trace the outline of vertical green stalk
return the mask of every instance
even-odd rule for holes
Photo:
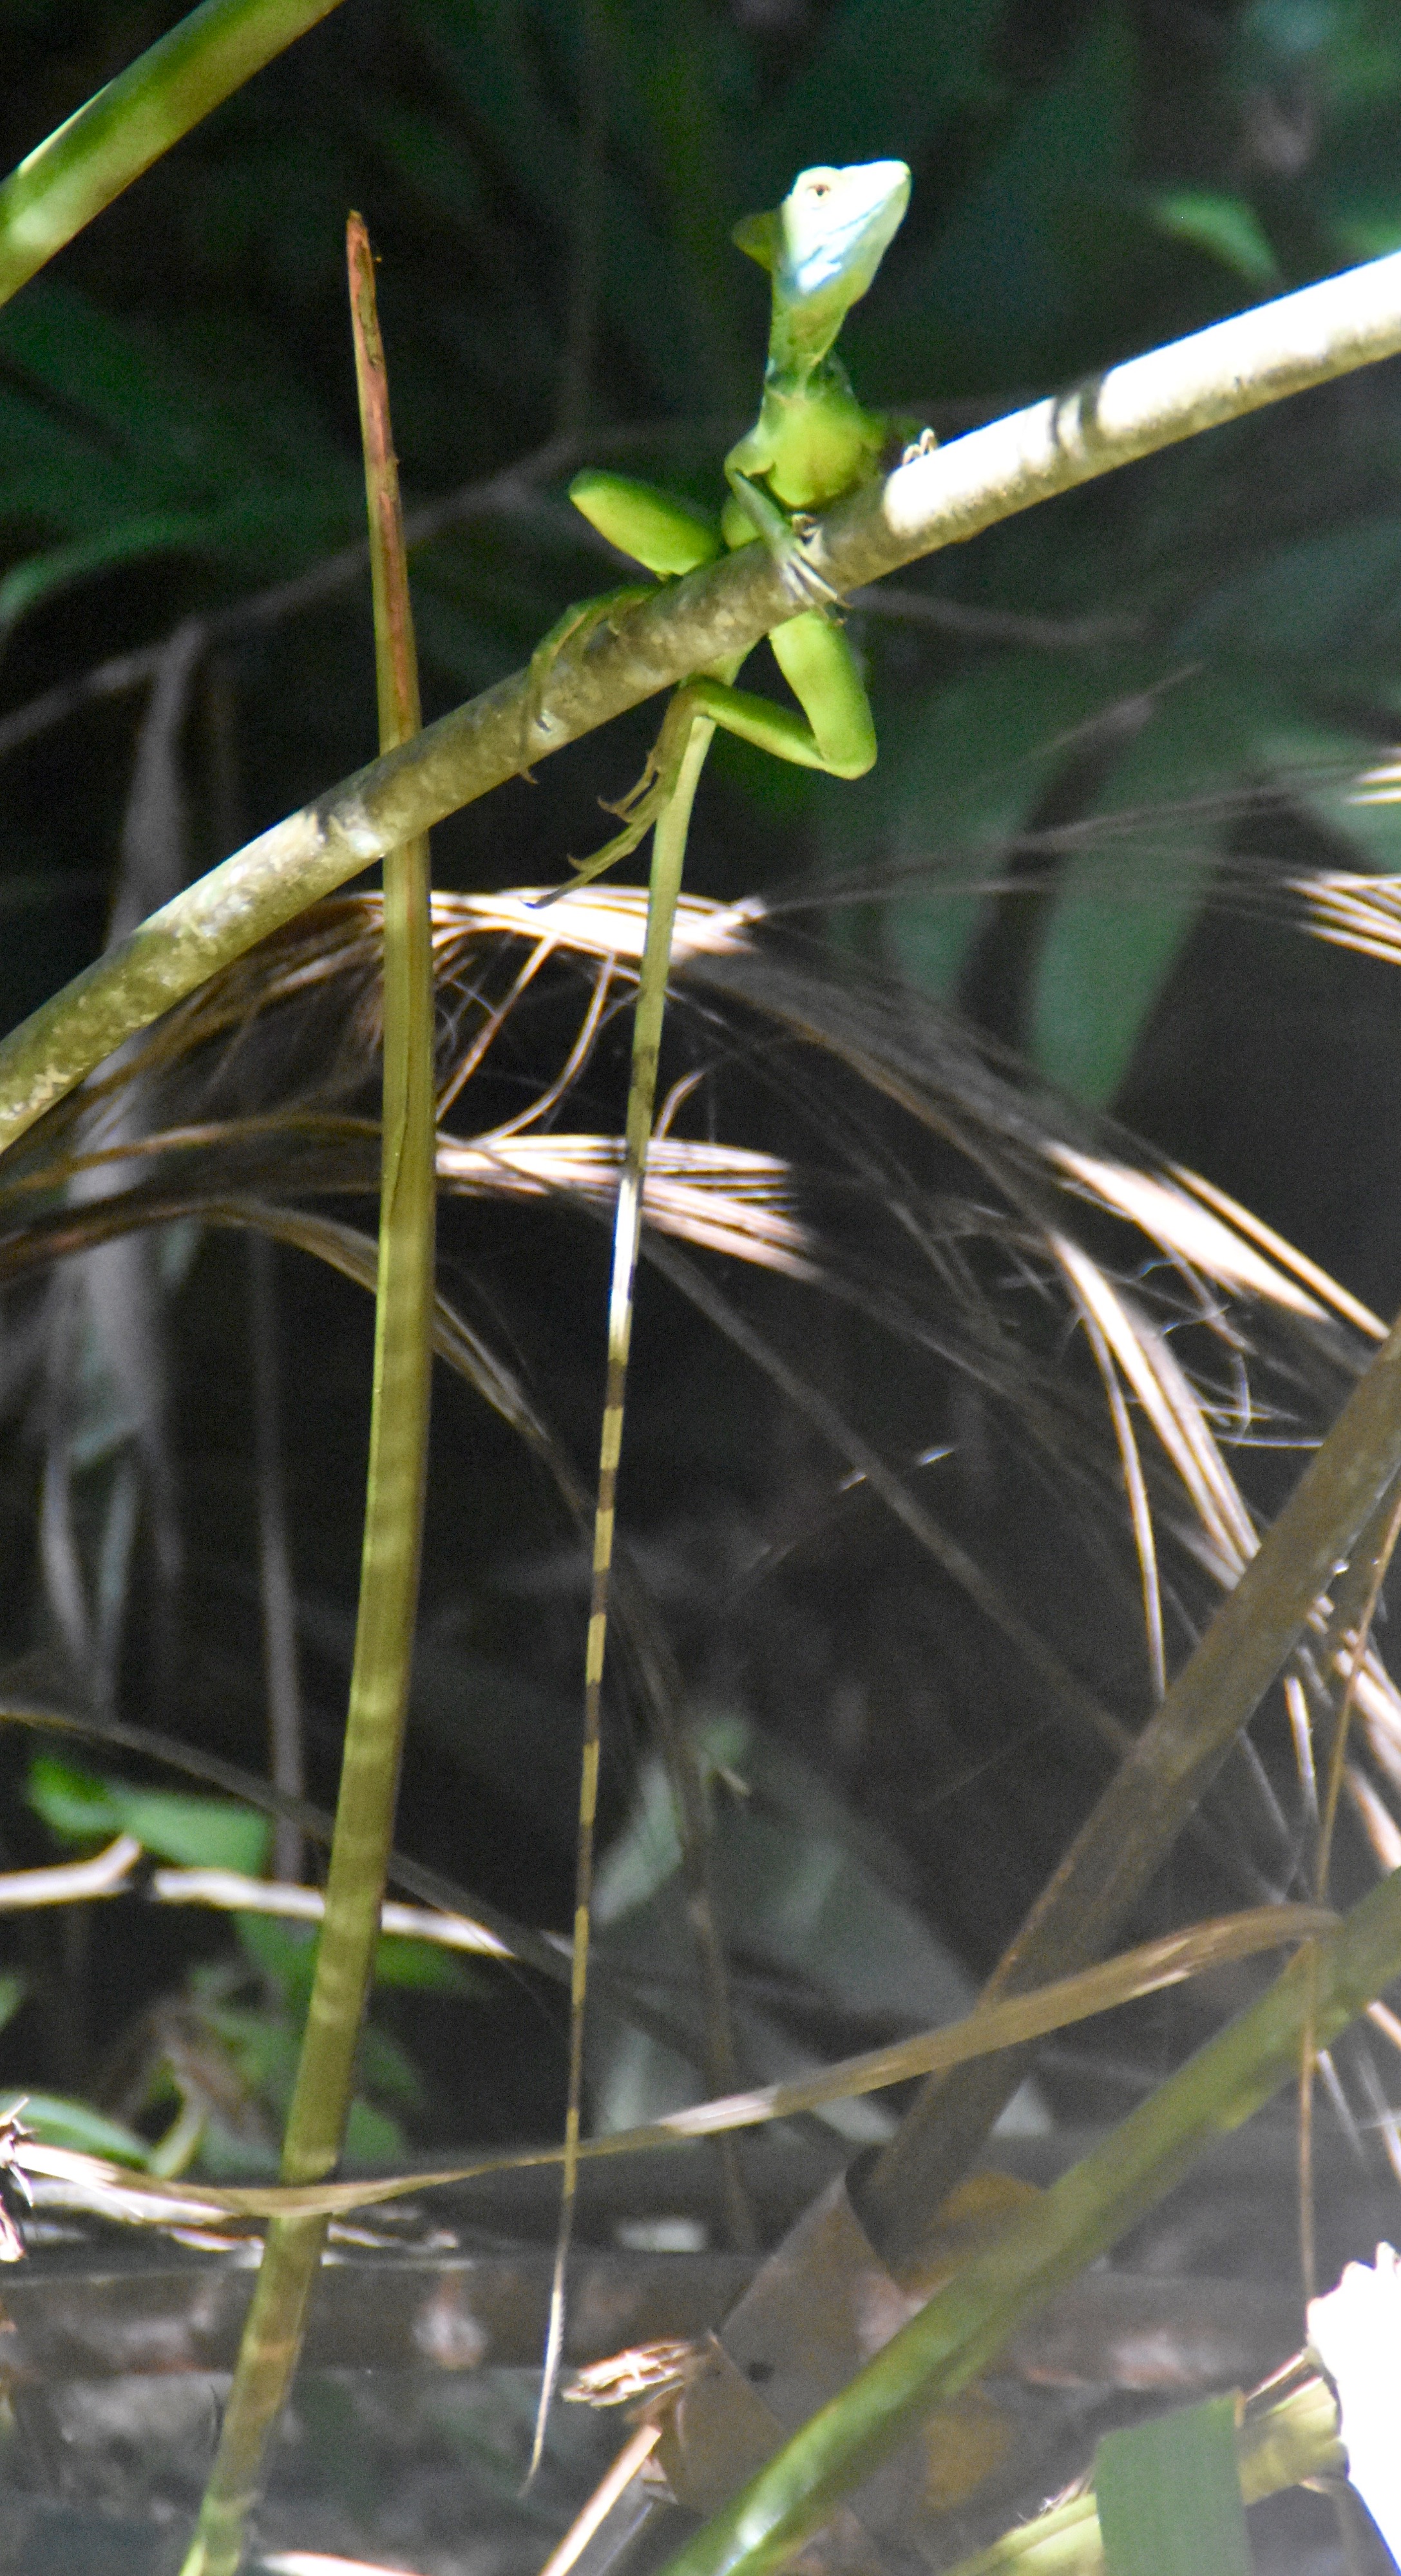
[[[0,187],[0,305],[7,301],[56,253],[188,131],[337,4],[337,0],[207,0],[139,57],[35,148]]]
[[[383,1145],[373,1397],[358,1621],[340,1789],[312,1994],[281,2161],[283,2181],[306,2184],[326,2177],[338,2161],[352,2090],[355,2056],[371,1977],[394,1818],[417,1602],[429,1412],[435,1208],[432,951],[427,841],[419,838],[388,854],[384,871]],[[260,2490],[265,2450],[294,2372],[325,2234],[322,2218],[273,2221],[243,2337],[216,2458],[183,2576],[235,2576],[246,2522]],[[348,254],[369,509],[381,747],[389,749],[419,730],[418,685],[384,363],[375,310],[372,258],[364,225],[350,217]]]
[[[1252,1557],[1132,1746],[1026,1918],[984,1989],[983,2001],[1031,1990],[1103,1955],[1126,1915],[1153,1877],[1289,1656],[1319,1599],[1331,1591],[1339,1561],[1350,1557],[1396,1479],[1401,1456],[1401,1328],[1396,1322]],[[861,2187],[860,2216],[884,2260],[895,2273],[918,2266],[923,2236],[939,2203],[969,2166],[1025,2068],[1010,2053],[944,2079],[930,2079]]]

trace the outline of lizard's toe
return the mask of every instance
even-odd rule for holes
[[[794,554],[782,567],[783,586],[788,596],[801,608],[827,610],[839,605],[839,594],[817,567],[800,554]]]

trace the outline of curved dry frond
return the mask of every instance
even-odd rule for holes
[[[746,1149],[667,1138],[653,1145],[643,1196],[645,1218],[659,1230],[698,1246],[814,1283],[822,1278],[821,1264],[809,1253],[809,1230],[790,1213],[795,1179],[782,1158]],[[457,1193],[498,1198],[568,1196],[600,1215],[610,1213],[622,1160],[618,1139],[586,1134],[552,1134],[460,1143],[446,1138],[439,1143],[438,1166],[442,1184]]]
[[[678,913],[670,1036],[680,1072],[647,1190],[654,1233],[846,1310],[853,1329],[922,1371],[907,1451],[852,1426],[833,1504],[860,1485],[913,1525],[944,1532],[946,1566],[984,1563],[987,1602],[1004,1602],[1019,1540],[1037,1511],[1075,1520],[1107,1602],[1138,1606],[1151,1691],[1252,1552],[1263,1493],[1252,1453],[1316,1440],[1380,1327],[1336,1282],[1209,1184],[1162,1161],[1113,1124],[1056,1096],[1017,1059],[926,999],[774,927],[761,906],[684,900]],[[325,1200],[370,1192],[377,1158],[378,898],[323,903],[192,997],[106,1073],[39,1125],[0,1169],[0,1281],[124,1231],[181,1217],[266,1226],[334,1260]],[[636,983],[645,919],[643,890],[597,884],[541,906],[528,891],[434,898],[441,1187],[464,1200],[554,1207],[606,1222],[618,1160],[598,1098],[621,1102],[614,1026]],[[953,1521],[908,1500],[921,1458],[960,1456],[959,1388],[1016,1469],[1015,1506],[967,1546]],[[1357,1686],[1363,1722],[1401,1754],[1401,1707],[1374,1653]],[[480,1352],[462,1347],[454,1361],[537,1448],[540,1427],[513,1371],[507,1400]],[[577,1509],[559,1441],[550,1472]],[[672,1278],[694,1300],[700,1274],[683,1263]],[[101,1197],[74,1189],[100,1170]]]
[[[317,1197],[365,1194],[376,1151],[375,1132],[359,1121],[302,1118],[238,1120],[163,1131],[93,1154],[69,1154],[16,1197],[38,1196],[99,1167],[108,1178],[108,1195],[41,1208],[31,1219],[3,1227],[6,1192],[0,1189],[0,1281],[138,1229],[197,1217],[215,1223],[220,1207],[242,1189]],[[783,1159],[746,1149],[672,1139],[657,1144],[644,1198],[648,1220],[664,1233],[796,1279],[819,1281],[823,1269],[809,1251],[809,1230],[792,1212],[795,1179]],[[601,1217],[611,1206],[620,1160],[619,1141],[606,1135],[567,1134],[464,1141],[441,1135],[437,1155],[439,1186],[448,1195],[495,1200],[570,1201]],[[124,1189],[119,1183],[124,1166],[135,1175]]]
[[[1320,1317],[1330,1312],[1373,1339],[1383,1338],[1385,1327],[1375,1315],[1281,1237],[1196,1174],[1172,1165],[1158,1173],[1065,1146],[1054,1149],[1053,1161],[1086,1200],[1130,1221],[1178,1265],[1185,1279],[1256,1297],[1301,1315]]]
[[[1401,963],[1401,878],[1338,871],[1291,880],[1290,891],[1297,896],[1313,934],[1328,944],[1341,946],[1391,965]]]

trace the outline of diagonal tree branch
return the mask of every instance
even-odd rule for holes
[[[754,545],[659,591],[612,625],[599,624],[561,652],[537,705],[526,672],[515,673],[263,834],[162,908],[27,1020],[0,1048],[0,1151],[121,1043],[275,928],[400,845],[529,765],[708,663],[745,650],[796,612],[767,553]],[[1154,351],[912,461],[832,511],[812,543],[814,563],[843,594],[1066,490],[1209,428],[1401,350],[1401,254],[1393,254]]]

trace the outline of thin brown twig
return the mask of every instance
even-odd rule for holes
[[[879,619],[919,626],[972,642],[1008,644],[1034,650],[1088,649],[1143,640],[1150,631],[1148,619],[1120,613],[1061,619],[1026,612],[1006,611],[952,600],[924,591],[888,583],[860,588],[849,595],[848,607]]]

